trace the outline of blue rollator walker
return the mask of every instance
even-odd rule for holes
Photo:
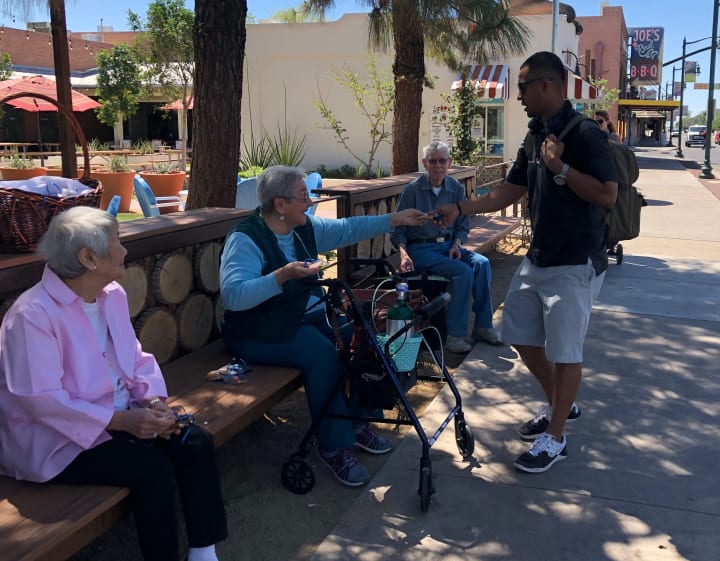
[[[329,417],[344,418],[359,421],[413,426],[421,441],[422,451],[420,460],[418,493],[422,512],[428,512],[433,489],[430,450],[450,422],[454,420],[455,438],[459,453],[466,460],[474,453],[474,437],[464,418],[460,393],[443,362],[441,338],[413,337],[409,335],[445,307],[450,302],[450,294],[443,292],[416,310],[413,320],[389,337],[376,333],[374,302],[359,302],[347,282],[335,279],[307,281],[327,289],[324,298],[327,314],[331,324],[338,324],[337,317],[344,316],[353,329],[353,342],[346,348],[342,343],[337,330],[338,346],[344,374],[327,397],[321,414],[316,417],[302,439],[298,449],[283,465],[281,474],[284,486],[294,493],[305,494],[313,488],[316,481],[312,466],[306,459],[314,443],[317,430],[322,420]],[[421,380],[447,383],[455,399],[455,403],[439,427],[430,434],[425,431],[406,394],[417,380]],[[399,413],[396,419],[385,419],[375,416],[361,417],[334,414],[330,409],[332,401],[339,393],[349,400],[357,400],[361,407],[371,410],[398,408]],[[397,274],[390,263],[381,259],[352,260],[357,264],[375,265],[377,270],[387,270],[391,277],[382,282],[398,283],[413,274]],[[417,355],[421,343],[431,354],[439,373],[430,375],[418,372]],[[410,362],[406,359],[410,350]],[[421,341],[415,346],[416,338]]]

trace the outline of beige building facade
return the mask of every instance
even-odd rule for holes
[[[355,107],[351,93],[332,78],[329,72],[347,70],[365,75],[368,49],[367,14],[346,14],[337,21],[318,23],[261,23],[247,26],[246,63],[243,97],[242,128],[245,142],[249,144],[251,129],[256,138],[265,130],[271,134],[286,123],[290,129],[307,136],[306,156],[303,165],[306,169],[314,169],[321,164],[335,169],[345,164],[356,165],[352,157],[337,141],[332,132],[322,127],[326,124],[315,105],[320,95],[347,130],[349,148],[359,154],[367,154],[370,144],[368,123]],[[508,159],[513,158],[526,132],[528,119],[517,97],[517,76],[521,63],[533,52],[551,49],[552,14],[519,16],[532,33],[527,51],[519,56],[487,61],[489,65],[504,67],[500,87],[502,96],[490,98],[488,85],[479,88],[483,119],[478,125],[477,135],[484,140],[487,151]],[[425,69],[434,82],[434,88],[425,88],[423,94],[423,113],[420,130],[420,148],[435,138],[439,138],[438,115],[446,104],[441,95],[450,93],[456,74],[428,58]],[[561,14],[556,51],[571,69],[575,65],[562,51],[578,52],[577,28]],[[374,52],[377,70],[390,72],[393,54]],[[383,143],[377,155],[379,163],[385,171],[389,170],[391,161],[390,143]],[[572,101],[579,103],[588,91],[588,86],[573,88],[576,79],[570,74],[570,86]],[[583,90],[583,95],[576,97],[574,92]],[[391,130],[391,114],[387,126]],[[497,87],[492,94],[497,96]]]

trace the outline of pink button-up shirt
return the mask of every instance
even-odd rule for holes
[[[14,478],[40,482],[49,480],[61,472],[83,451],[110,439],[106,428],[113,414],[113,380],[79,296],[46,266],[41,282],[19,296],[4,318],[0,330],[0,473]],[[125,291],[116,283],[110,283],[97,297],[98,306],[106,318],[119,370],[135,403],[149,396],[167,397],[166,385],[154,356],[143,352],[131,324]]]

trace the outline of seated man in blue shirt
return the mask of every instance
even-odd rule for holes
[[[491,270],[488,259],[482,255],[465,249],[461,246],[467,239],[470,219],[461,215],[450,227],[440,229],[434,222],[428,222],[420,226],[399,226],[392,230],[391,237],[401,256],[400,267],[402,271],[424,271],[451,279],[450,292],[452,299],[447,309],[447,341],[445,347],[449,352],[460,353],[470,352],[472,345],[465,337],[468,330],[469,310],[468,303],[472,294],[472,307],[475,317],[471,338],[475,341],[482,341],[494,345],[502,344],[497,335],[492,329]],[[423,164],[427,173],[408,184],[398,199],[397,210],[412,208],[428,212],[442,204],[459,202],[465,199],[464,187],[455,179],[446,175],[451,162],[450,151],[447,144],[435,141],[423,148]]]

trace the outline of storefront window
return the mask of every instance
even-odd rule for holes
[[[487,128],[485,140],[488,153],[497,154],[503,153],[504,144],[504,109],[501,107],[489,107],[485,107]]]
[[[480,142],[479,151],[484,154],[502,154],[504,150],[504,107],[501,103],[497,105],[477,104],[478,111],[474,119],[471,133],[473,138]],[[450,119],[449,106],[434,106],[430,121],[430,141],[440,140],[447,143],[452,147],[455,141],[445,126]]]

